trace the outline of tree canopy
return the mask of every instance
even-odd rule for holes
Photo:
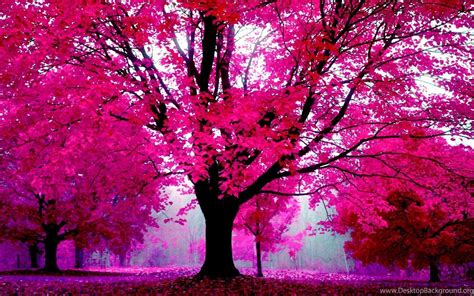
[[[119,3],[104,1],[3,1],[0,8],[1,98],[0,104],[2,128],[2,155],[6,147],[37,143],[79,121],[81,127],[103,122],[112,129],[122,130],[123,124],[133,125],[135,130],[143,129],[156,149],[153,160],[159,176],[176,176],[162,181],[162,185],[183,184],[181,176],[189,180],[206,220],[206,258],[201,273],[205,275],[225,276],[239,274],[233,265],[230,245],[232,225],[240,206],[260,193],[273,192],[275,182],[297,178],[298,186],[285,194],[313,194],[341,182],[340,176],[354,176],[357,172],[344,166],[347,160],[363,159],[374,142],[385,152],[394,148],[386,140],[401,138],[428,139],[450,134],[457,140],[472,138],[472,37],[468,31],[472,26],[472,3],[468,1],[423,0],[409,1],[378,0],[320,1],[263,0],[229,1],[208,1],[130,1]],[[105,137],[101,142],[105,150],[114,143]],[[87,141],[88,133],[69,141]],[[380,162],[382,172],[392,164]],[[427,83],[440,91],[428,92]]]

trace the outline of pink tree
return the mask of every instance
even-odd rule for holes
[[[404,122],[417,122],[419,127],[438,129],[430,137],[445,134],[471,137],[472,87],[466,82],[472,76],[470,42],[464,28],[472,28],[472,4],[468,1],[423,1],[398,2],[389,0],[279,1],[247,0],[233,3],[219,1],[160,1],[150,4],[136,0],[123,4],[46,1],[41,5],[27,5],[22,1],[4,1],[0,9],[5,17],[1,18],[2,88],[1,108],[8,114],[20,106],[27,104],[47,109],[58,98],[72,106],[88,106],[83,114],[99,113],[117,119],[118,123],[141,124],[157,145],[157,153],[163,156],[159,165],[162,176],[175,171],[187,175],[206,220],[206,256],[200,274],[210,276],[234,276],[239,273],[233,264],[231,242],[233,222],[241,206],[282,178],[298,178],[301,186],[283,194],[313,193],[339,181],[320,178],[320,171],[338,173],[337,164],[348,158],[363,157],[364,146],[403,136],[403,129],[393,128]],[[419,82],[425,78],[446,91],[435,94],[427,92]],[[67,81],[48,80],[43,77],[50,73],[69,73]],[[52,100],[37,91],[42,88],[55,89],[58,93]],[[48,122],[47,115],[30,120]]]
[[[299,205],[296,198],[291,196],[280,197],[267,193],[261,193],[243,206],[240,210],[235,222],[235,228],[246,234],[250,234],[254,239],[255,245],[257,272],[257,277],[263,277],[262,266],[262,252],[276,252],[286,243],[290,242],[292,238],[283,236],[290,230],[290,226],[292,222],[298,214],[299,209]],[[287,183],[286,187],[290,186],[295,184]],[[275,188],[277,192],[281,188]]]
[[[116,246],[127,244],[134,240],[140,240],[146,225],[155,222],[151,215],[151,209],[162,210],[167,198],[157,196],[157,174],[155,164],[156,158],[152,157],[155,147],[148,134],[141,126],[117,122],[113,117],[103,116],[90,104],[69,104],[66,97],[58,96],[57,89],[46,87],[38,90],[45,97],[46,105],[34,102],[9,108],[2,118],[16,124],[1,126],[1,133],[5,138],[1,147],[2,158],[0,192],[2,199],[1,211],[5,230],[2,234],[13,240],[26,241],[33,245],[41,241],[45,248],[45,271],[58,271],[56,256],[58,244],[62,241],[73,237],[80,246],[95,246],[105,238],[114,238]],[[75,72],[59,71],[46,74],[43,79],[67,82]]]
[[[38,257],[41,251],[38,245],[39,240],[34,230],[35,229],[28,229],[24,227],[19,229],[17,228],[13,229],[9,226],[12,213],[15,214],[15,210],[11,210],[11,205],[7,199],[0,195],[3,198],[0,202],[0,243],[8,242],[9,241],[13,241],[17,243],[21,246],[27,246],[30,259],[30,268],[38,268]]]
[[[399,146],[388,153],[384,152],[385,147],[370,147],[366,159],[358,162],[356,174],[352,178],[348,178],[344,185],[337,187],[337,196],[331,200],[338,213],[330,225],[342,233],[350,231],[352,240],[346,243],[345,248],[357,259],[365,263],[376,262],[386,266],[412,267],[416,270],[427,267],[430,269],[430,281],[440,281],[439,263],[461,263],[474,261],[474,215],[472,197],[472,192],[469,186],[474,176],[474,169],[468,160],[472,154],[472,148],[460,146],[454,147],[447,144],[445,140],[423,141],[407,138],[390,142],[394,146]],[[405,166],[409,169],[402,171],[398,168]],[[386,163],[381,167],[380,162]]]

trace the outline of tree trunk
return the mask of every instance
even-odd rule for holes
[[[35,244],[29,245],[28,250],[29,248],[30,263],[30,267],[33,268],[37,268],[39,267],[38,262],[38,257],[39,249],[37,243],[33,243]]]
[[[75,247],[75,263],[74,267],[77,268],[83,268],[84,266],[84,251],[82,247],[76,246]]]
[[[239,209],[239,205],[236,198],[230,196],[220,199],[216,193],[209,188],[213,188],[204,182],[200,182],[195,186],[196,194],[199,204],[205,218],[206,232],[206,250],[205,261],[198,275],[199,276],[218,278],[225,278],[234,277],[240,275],[233,262],[232,247],[232,235],[233,223]]]
[[[127,259],[126,252],[124,252],[119,254],[119,266],[121,267],[125,267],[127,264]]]
[[[224,211],[212,213],[212,217],[206,217],[206,252],[205,261],[199,273],[200,276],[214,277],[220,277],[224,278],[237,276],[240,275],[233,262],[232,247],[232,234],[233,222],[236,216],[229,213],[226,215],[222,213],[228,211]]]
[[[428,281],[433,282],[440,282],[440,276],[438,260],[433,260],[435,259],[431,260],[430,261],[430,280]]]
[[[257,277],[263,277],[262,267],[261,250],[261,243],[262,242],[258,241],[256,243],[256,248],[257,266]]]
[[[57,263],[57,250],[60,240],[58,236],[58,233],[54,231],[48,231],[46,237],[44,241],[45,253],[45,262],[44,271],[52,272],[56,272],[60,270],[59,269]]]

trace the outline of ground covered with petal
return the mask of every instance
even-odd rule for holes
[[[197,278],[193,276],[198,269],[179,267],[175,268],[139,268],[96,270],[70,270],[57,274],[50,274],[37,271],[24,271],[4,272],[0,273],[0,295],[378,295],[389,294],[396,295],[400,294],[409,295],[429,294],[440,295],[468,295],[474,292],[474,282],[445,282],[433,284],[422,281],[418,281],[388,278],[341,274],[324,274],[307,271],[268,271],[265,278],[256,278],[250,275],[252,270],[243,270],[242,276],[226,280],[219,279]]]

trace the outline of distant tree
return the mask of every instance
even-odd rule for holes
[[[363,229],[362,224],[358,224],[356,219],[352,225],[352,240],[346,244],[347,249],[358,259],[365,263],[377,262],[389,267],[393,262],[405,268],[410,261],[413,268],[419,269],[429,266],[430,274],[430,281],[436,282],[440,280],[440,270],[439,266],[440,262],[451,263],[473,262],[474,254],[472,250],[474,246],[474,218],[454,220],[446,219],[449,214],[439,209],[445,206],[441,204],[434,204],[434,208],[425,206],[427,202],[409,192],[392,192],[386,201],[396,209],[384,213],[379,216],[386,222],[388,226],[378,228],[372,232],[368,232]],[[348,219],[345,213],[343,219]]]
[[[151,208],[160,209],[157,206],[155,193],[150,192],[152,198],[148,198],[143,196],[130,200],[130,197],[119,197],[115,196],[109,200],[105,207],[96,208],[101,214],[101,218],[93,224],[85,223],[78,226],[77,232],[72,238],[75,242],[76,264],[76,268],[83,268],[84,250],[90,252],[108,250],[121,258],[120,264],[126,265],[126,253],[136,245],[143,243],[144,234],[149,226],[157,226],[157,220],[151,216]]]
[[[43,242],[45,253],[45,271],[58,271],[56,255],[58,244],[64,240],[74,238],[81,247],[94,247],[104,239],[113,239],[115,246],[127,244],[131,241],[140,239],[147,224],[152,224],[155,220],[150,217],[152,208],[159,211],[164,205],[164,200],[157,195],[157,175],[154,165],[154,159],[149,152],[155,149],[153,143],[148,140],[146,132],[138,126],[134,126],[127,123],[121,126],[111,122],[112,117],[102,117],[90,111],[86,117],[81,115],[84,106],[71,106],[62,108],[58,97],[57,108],[45,110],[26,105],[16,109],[17,113],[12,114],[19,124],[1,127],[2,136],[7,135],[8,142],[3,140],[0,153],[2,154],[0,192],[2,202],[0,207],[2,224],[1,235],[7,239],[25,242],[32,246]],[[47,122],[29,122],[31,118],[46,114],[52,118]],[[44,94],[53,97],[54,90],[45,90]],[[69,77],[51,73],[58,79],[66,79]],[[8,137],[16,133],[18,137]]]
[[[19,228],[11,229],[10,224],[11,215],[16,212],[11,208],[10,201],[0,194],[4,199],[0,201],[0,242],[11,241],[19,243],[23,247],[28,249],[28,253],[30,261],[30,268],[39,268],[38,257],[42,251],[39,246],[40,242],[39,236],[35,233],[34,229]]]
[[[30,259],[30,267],[33,268],[39,268],[38,258],[41,253],[41,250],[38,242],[35,242],[28,245],[28,251]]]
[[[469,187],[470,179],[464,176],[474,176],[474,170],[469,160],[473,149],[461,146],[454,147],[447,144],[445,140],[428,142],[408,138],[404,141],[395,141],[391,143],[400,147],[398,153],[393,152],[389,154],[382,153],[376,146],[372,148],[371,157],[358,163],[358,177],[350,178],[337,192],[338,197],[332,200],[338,213],[334,218],[332,226],[341,233],[350,232],[352,240],[347,242],[345,247],[354,257],[365,263],[376,262],[388,267],[394,264],[402,268],[411,267],[418,270],[429,266],[431,282],[440,281],[440,263],[458,264],[474,261],[474,204]],[[382,169],[377,163],[382,161],[394,164],[391,172]],[[394,177],[401,173],[399,167],[408,166],[400,178]],[[378,177],[363,177],[369,174],[378,175]]]
[[[257,277],[263,277],[262,264],[262,252],[272,253],[278,251],[284,247],[285,243],[289,242],[293,239],[290,235],[285,236],[290,229],[291,222],[297,217],[299,209],[298,200],[291,196],[281,197],[275,196],[271,194],[262,193],[243,206],[240,211],[236,219],[235,228],[254,238],[255,248],[255,260],[257,268]]]
[[[85,247],[80,243],[78,243],[74,238],[74,268],[83,268],[84,266],[84,251]]]

